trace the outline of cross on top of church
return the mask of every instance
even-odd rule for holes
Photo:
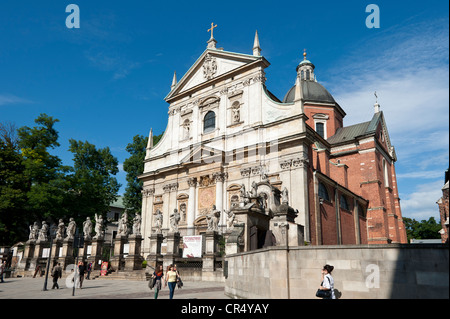
[[[217,27],[217,25],[214,25],[213,21],[211,24],[211,28],[206,31],[209,32],[211,31],[211,40],[213,37],[213,29]]]

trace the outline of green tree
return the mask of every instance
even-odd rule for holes
[[[130,157],[125,160],[123,166],[124,169],[127,173],[126,177],[127,185],[124,196],[124,207],[131,213],[140,213],[142,205],[142,196],[141,192],[143,187],[143,182],[137,177],[142,174],[144,170],[144,162],[148,142],[148,138],[141,135],[137,135],[133,137],[133,142],[127,145],[126,150],[130,153]],[[153,145],[157,145],[163,134],[157,136],[153,136]]]
[[[17,131],[14,125],[10,123],[0,123],[0,245],[10,245],[22,239],[22,235],[26,232],[27,228],[26,218],[27,213],[24,208],[26,204],[26,189],[25,187],[26,181],[24,173],[24,167],[22,164],[22,157],[19,151],[18,144]]]
[[[406,229],[408,242],[412,239],[440,239],[441,237],[439,233],[438,233],[441,228],[441,224],[436,222],[435,218],[431,217],[427,220],[423,220],[419,222],[414,219],[406,218],[404,216],[403,220]]]
[[[71,215],[78,223],[82,223],[87,217],[94,217],[95,213],[100,214],[106,214],[109,209],[109,205],[117,199],[117,195],[120,185],[114,175],[118,174],[118,160],[111,153],[108,147],[98,149],[92,144],[71,139],[69,149],[74,155],[73,161],[74,165],[67,177],[68,183],[70,184],[69,199],[67,204],[71,210]]]

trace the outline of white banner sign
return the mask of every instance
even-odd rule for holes
[[[201,258],[202,256],[202,235],[199,235],[195,236],[183,236],[183,258],[192,258],[197,257]]]

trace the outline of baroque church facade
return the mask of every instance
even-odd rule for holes
[[[279,190],[287,190],[289,205],[296,210],[295,223],[304,227],[304,241],[312,245],[369,244],[405,243],[407,239],[402,217],[394,164],[396,160],[395,149],[391,144],[384,116],[379,105],[375,104],[373,117],[366,122],[346,127],[342,124],[346,113],[329,92],[315,79],[315,65],[304,57],[296,67],[295,84],[281,100],[270,92],[265,83],[265,69],[271,64],[262,56],[257,32],[254,39],[253,54],[234,53],[217,48],[212,32],[206,49],[180,80],[174,75],[171,90],[164,100],[169,104],[167,128],[159,142],[153,146],[151,132],[144,165],[144,171],[140,178],[143,182],[142,221],[142,251],[145,257],[150,251],[149,237],[155,230],[155,216],[158,210],[163,214],[161,230],[166,235],[170,230],[170,216],[176,208],[180,215],[178,230],[182,236],[202,234],[207,230],[207,216],[215,206],[221,213],[219,220],[219,233],[227,232],[227,211],[242,201],[242,189],[251,189],[253,183],[266,182]],[[259,194],[268,201],[271,194]]]

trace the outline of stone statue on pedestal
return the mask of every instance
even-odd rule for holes
[[[29,226],[30,232],[29,236],[29,240],[36,240],[38,239],[39,231],[39,227],[37,222],[34,222],[34,224]]]
[[[281,195],[281,200],[282,204],[284,204],[288,205],[289,201],[288,200],[288,191],[286,187],[282,190]]]
[[[128,234],[128,223],[127,210],[125,210],[121,217],[119,221],[118,229],[118,233],[117,236],[127,236]]]
[[[86,221],[83,222],[83,228],[84,238],[85,240],[89,240],[91,239],[92,227],[92,223],[89,216],[88,218],[87,216]]]
[[[70,218],[69,221],[69,223],[66,230],[66,235],[67,233],[66,239],[74,239],[74,237],[76,229],[76,221],[75,223],[74,218]]]
[[[64,237],[65,226],[63,220],[64,219],[59,219],[59,220],[56,233],[56,240],[62,240]]]
[[[210,231],[218,231],[218,225],[221,212],[220,211],[216,209],[216,205],[213,205],[211,213],[207,214],[206,216],[208,224],[207,230]]]
[[[94,237],[92,238],[97,239],[102,239],[103,237],[103,218],[101,214],[97,215],[97,213],[95,213],[95,223],[96,221],[95,228],[95,233],[96,233]]]
[[[170,221],[171,231],[174,232],[178,232],[178,224],[180,220],[180,214],[179,214],[177,209],[174,209],[174,211],[170,216]]]
[[[43,220],[41,229],[39,231],[38,240],[43,241],[47,241],[48,239],[48,235],[47,237],[49,227],[45,221],[44,222]]]
[[[155,217],[155,231],[157,234],[161,234],[162,232],[163,216],[162,212],[158,209],[156,212]]]
[[[228,228],[232,228],[237,222],[235,219],[235,213],[233,211],[229,210],[225,210],[225,212],[227,215],[228,216],[227,221],[227,226]]]
[[[136,213],[135,218],[134,216],[133,223],[132,234],[135,235],[141,235],[141,215],[138,213]]]

